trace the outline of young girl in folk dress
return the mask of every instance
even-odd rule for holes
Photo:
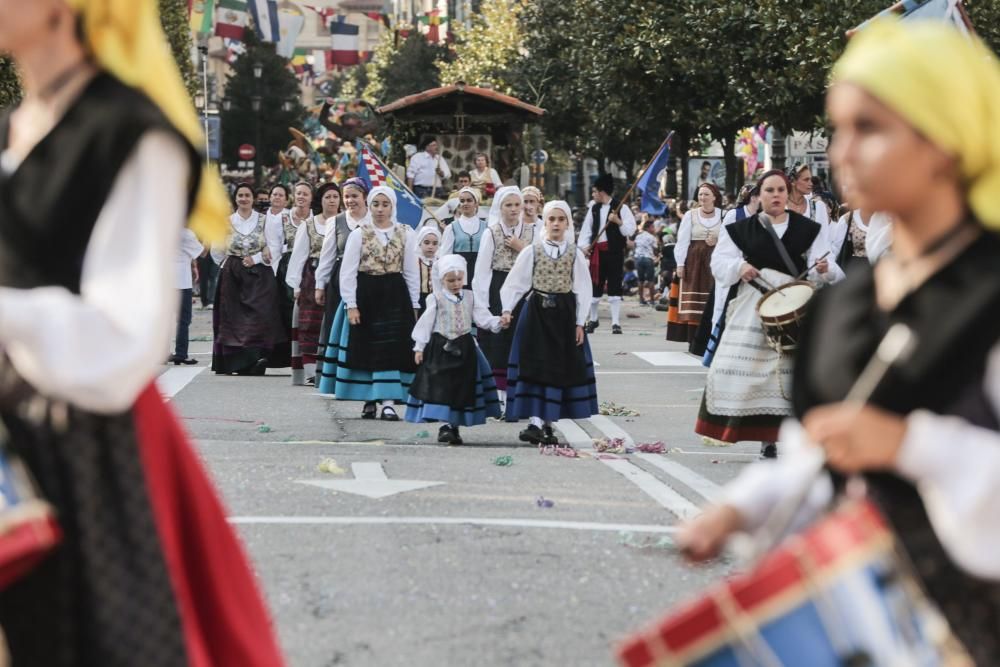
[[[322,248],[328,234],[336,234],[334,219],[340,206],[340,188],[331,182],[320,186],[318,193],[322,212],[309,218],[298,228],[286,279],[287,285],[294,291],[296,335],[292,359],[292,385],[315,384],[319,340],[323,314],[322,305],[315,300],[316,273]]]
[[[407,402],[406,420],[412,422],[445,422],[439,430],[438,442],[462,445],[459,427],[483,424],[488,417],[499,418],[500,410],[492,370],[472,335],[473,322],[481,331],[488,329],[499,332],[502,318],[490,314],[483,305],[477,303],[473,293],[463,289],[466,281],[466,262],[463,257],[453,254],[440,258],[437,267],[442,285],[428,297],[426,309],[413,330],[415,361],[418,367]]]
[[[516,326],[508,368],[508,397],[506,420],[511,422],[529,418],[529,426],[520,433],[520,440],[531,443],[557,444],[551,423],[560,419],[586,418],[598,412],[597,394],[592,356],[584,329],[592,297],[592,285],[588,262],[567,231],[572,223],[571,210],[565,201],[553,201],[544,206],[545,240],[536,237],[532,245],[519,254],[501,290],[503,309],[502,324],[509,327],[515,305],[525,296],[524,305]]]
[[[698,187],[697,195],[699,206],[685,213],[678,230],[677,243],[674,250],[676,262],[675,281],[677,287],[671,290],[677,293],[677,308],[668,312],[667,340],[689,343],[693,340],[710,297],[714,290],[714,281],[710,265],[712,253],[717,242],[722,225],[721,194],[716,185],[704,182]]]
[[[416,252],[418,256],[420,276],[420,291],[419,301],[420,307],[419,312],[421,316],[425,312],[427,299],[435,290],[436,279],[434,272],[436,257],[441,238],[441,232],[433,222],[420,228],[417,234]]]
[[[544,225],[541,216],[541,211],[544,204],[544,197],[539,189],[533,186],[527,186],[521,190],[523,200],[522,221],[526,224],[537,226],[537,233],[541,235]]]
[[[369,192],[368,201],[372,222],[355,229],[347,240],[340,276],[342,302],[331,329],[328,356],[334,358],[330,377],[325,371],[319,391],[336,395],[338,400],[365,401],[361,418],[399,421],[392,402],[406,399],[416,366],[410,349],[410,338],[419,305],[419,276],[415,230],[396,221],[396,194],[390,187],[378,186]],[[376,403],[382,403],[379,415]]]

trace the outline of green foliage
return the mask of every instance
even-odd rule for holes
[[[258,158],[265,167],[277,163],[277,152],[284,149],[291,140],[288,128],[301,126],[306,113],[300,102],[299,81],[289,68],[288,61],[275,53],[273,44],[261,43],[252,30],[247,30],[245,38],[246,52],[235,63],[225,89],[225,97],[231,104],[230,110],[221,112],[223,135],[223,148],[222,161],[233,165],[238,159],[238,148],[240,144],[256,142],[257,123],[259,118],[260,143],[257,147]],[[259,81],[255,79],[253,69],[256,62],[262,64],[262,75]],[[261,99],[259,115],[253,109],[253,97],[259,95]],[[283,111],[285,101],[293,103],[291,111]]]
[[[447,84],[463,81],[471,85],[489,84],[498,91],[509,94],[513,92],[517,74],[515,67],[523,52],[524,35],[518,19],[528,4],[527,0],[485,0],[468,28],[460,26],[456,31],[455,57],[451,62],[443,61],[438,63],[441,81]]]
[[[367,82],[362,96],[377,107],[405,96],[440,86],[441,80],[438,63],[448,58],[447,48],[431,43],[414,28],[404,40],[394,32],[386,31],[375,49],[371,60],[365,67]]]
[[[194,95],[200,87],[200,80],[194,69],[191,57],[192,42],[186,0],[159,0],[159,6],[161,23],[180,71],[185,84],[190,94]]]
[[[17,73],[13,63],[10,59],[0,56],[0,110],[15,104],[20,98],[20,86]]]
[[[994,0],[966,0],[965,5],[970,18],[978,34],[991,48],[994,52],[1000,55],[1000,4]]]

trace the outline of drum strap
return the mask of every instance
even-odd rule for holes
[[[799,272],[791,258],[784,244],[781,239],[777,234],[771,222],[770,217],[762,212],[758,217],[760,221],[776,245],[777,249],[791,276],[796,276]]]

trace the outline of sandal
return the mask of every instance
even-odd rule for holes
[[[389,406],[383,407],[381,412],[380,419],[384,421],[399,421],[399,418],[393,407]]]

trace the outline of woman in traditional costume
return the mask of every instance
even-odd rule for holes
[[[471,289],[471,283],[475,276],[476,260],[489,222],[479,217],[479,193],[474,187],[466,187],[459,191],[458,196],[459,206],[453,219],[445,219],[445,226],[438,250],[439,257],[451,254],[458,254],[465,258],[470,272],[467,289]]]
[[[791,184],[789,195],[788,207],[791,211],[799,214],[820,224],[825,234],[831,221],[830,212],[825,202],[813,192],[814,185],[811,169],[808,164],[797,164],[790,170],[789,177]]]
[[[316,275],[322,248],[328,235],[336,233],[334,220],[338,214],[341,200],[339,187],[334,183],[325,183],[316,191],[321,203],[321,212],[308,218],[297,230],[286,280],[287,286],[293,290],[295,301],[295,313],[294,318],[296,335],[293,341],[292,368],[292,385],[314,385],[317,374],[317,356],[323,318],[323,306],[316,301]]]
[[[406,420],[414,423],[445,422],[439,429],[438,442],[462,445],[460,427],[485,424],[487,417],[499,418],[500,410],[492,370],[479,348],[472,333],[473,324],[481,331],[487,330],[500,331],[501,318],[491,314],[483,305],[477,304],[474,293],[464,290],[466,267],[465,259],[455,254],[442,257],[438,262],[441,284],[427,300],[427,307],[413,330],[415,362],[418,367],[407,401]]]
[[[711,268],[711,259],[722,228],[722,198],[718,187],[711,183],[703,183],[697,189],[698,206],[685,213],[678,229],[677,241],[674,251],[676,263],[675,279],[678,283],[678,303],[675,317],[668,317],[667,340],[690,343],[694,338],[715,286]]]
[[[230,217],[230,230],[224,243],[213,245],[212,256],[220,267],[213,313],[213,349],[212,370],[219,374],[264,375],[275,347],[287,341],[280,311],[280,295],[271,264],[281,251],[280,243],[266,233],[266,214],[254,211],[254,192],[251,186],[241,183],[235,191],[236,211]]]
[[[301,182],[294,187],[294,207],[291,211],[286,208],[290,199],[288,187],[282,184],[275,185],[270,192],[270,207],[266,214],[266,234],[280,236],[282,249],[280,260],[277,264],[276,271],[280,301],[281,318],[289,341],[276,347],[270,361],[270,367],[287,367],[292,365],[293,321],[295,306],[294,292],[286,283],[288,268],[292,253],[296,233],[302,223],[311,216],[312,186],[305,182]],[[293,366],[293,379],[296,373]]]
[[[846,475],[861,475],[868,498],[883,512],[908,555],[917,576],[977,665],[1000,665],[1000,514],[995,510],[1000,503],[1000,317],[1000,281],[994,280],[1000,253],[1000,141],[994,124],[1000,115],[1000,62],[978,38],[960,33],[954,26],[930,21],[906,23],[883,18],[857,34],[834,69],[827,110],[836,131],[830,148],[831,165],[853,183],[852,205],[885,212],[893,217],[894,250],[873,267],[857,264],[843,283],[819,293],[802,337],[795,368],[795,417],[782,428],[783,458],[775,464],[751,466],[723,491],[722,502],[687,527],[681,542],[696,559],[713,556],[734,531],[756,532],[775,506],[810,490],[800,507],[802,523],[821,514]],[[843,402],[889,329],[903,322],[914,335],[908,358],[890,367],[864,406]]]
[[[772,457],[777,455],[776,441],[781,421],[792,413],[791,369],[793,356],[770,346],[757,311],[762,286],[781,287],[809,269],[808,278],[819,285],[843,279],[843,272],[830,256],[827,238],[817,223],[786,209],[789,182],[782,172],[773,169],[760,179],[761,212],[723,228],[710,264],[717,283],[730,287],[724,326],[708,375],[706,387],[695,429],[698,434],[728,443],[751,440],[761,441],[761,456]],[[770,225],[775,235],[771,235],[766,225]]]
[[[521,214],[521,194],[518,188],[510,186],[499,189],[493,200],[489,216],[490,224],[481,244],[477,267],[472,285],[478,303],[488,306],[490,314],[501,315],[504,309],[501,297],[501,290],[520,252],[542,237],[537,233],[535,225],[524,223]],[[485,331],[479,332],[479,343],[493,371],[502,409],[506,410],[508,364],[517,321],[521,310],[519,303],[512,307],[512,325],[498,332]]]
[[[529,419],[529,426],[519,434],[520,440],[536,444],[557,444],[551,423],[563,419],[582,419],[598,413],[596,384],[592,357],[584,328],[591,304],[592,287],[589,263],[572,239],[572,214],[567,202],[555,201],[546,204],[542,214],[545,224],[545,239],[535,238],[532,244],[519,254],[501,290],[502,326],[511,326],[515,309],[524,297],[524,304],[516,325],[508,367],[506,420],[510,422]]]
[[[427,299],[434,293],[439,277],[435,275],[434,269],[441,238],[441,233],[435,224],[426,224],[417,231],[417,240],[415,248],[418,258],[418,266],[420,274],[419,302],[420,308],[418,313],[422,316],[425,311]]]
[[[329,378],[325,369],[320,388],[321,393],[335,394],[338,400],[365,401],[361,418],[399,421],[392,403],[406,399],[416,368],[411,350],[410,339],[419,306],[419,273],[415,249],[416,235],[413,229],[396,221],[396,195],[392,188],[379,186],[372,189],[367,200],[372,222],[355,229],[348,238],[339,277],[342,303],[332,326],[329,344],[334,346],[335,361]]]
[[[329,233],[325,236],[316,273],[316,288],[314,297],[317,304],[323,306],[324,310],[317,351],[317,370],[316,383],[321,378],[325,364],[332,363],[333,359],[327,354],[330,329],[340,303],[339,274],[344,251],[348,237],[353,230],[362,225],[370,222],[366,198],[368,194],[368,187],[364,180],[353,176],[341,185],[341,193],[344,210],[336,216],[334,223],[334,233]]]
[[[471,180],[472,187],[483,193],[483,196],[488,199],[493,196],[503,185],[498,173],[495,169],[491,167],[489,157],[484,153],[478,153],[474,159],[474,167],[470,171]]]
[[[0,398],[4,456],[18,456],[26,465],[61,527],[61,542],[33,567],[0,590],[1,664],[49,667],[99,665],[103,667],[243,665],[269,667],[283,664],[270,623],[244,554],[223,509],[174,412],[154,386],[177,306],[171,270],[185,221],[206,239],[223,237],[228,205],[216,175],[203,167],[194,147],[204,145],[198,122],[164,36],[154,0],[47,0],[28,3],[0,3],[0,49],[13,55],[23,75],[25,96],[19,107],[0,114]],[[66,210],[73,211],[73,225],[66,225]]]

